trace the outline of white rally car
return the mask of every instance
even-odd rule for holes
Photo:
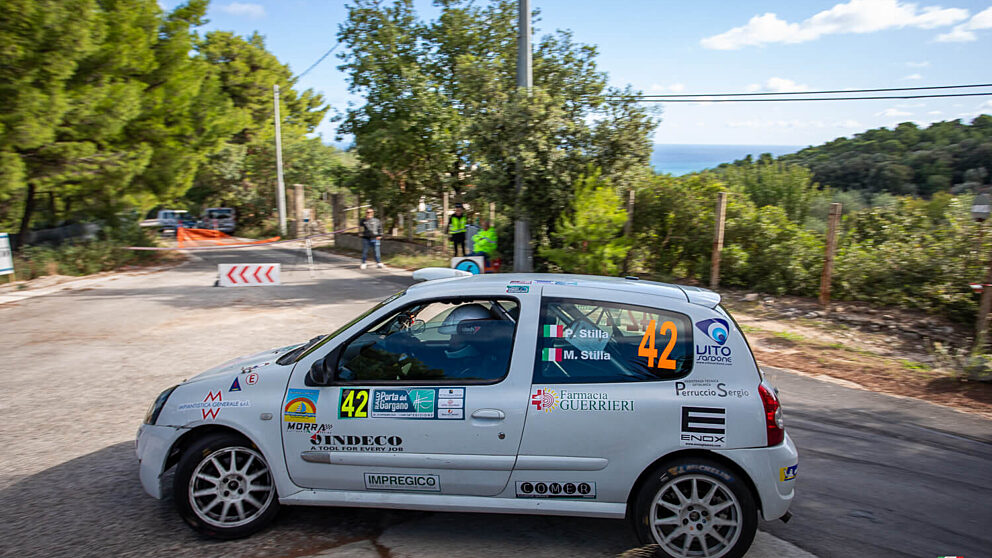
[[[261,529],[283,505],[364,506],[446,511],[547,514],[630,519],[644,543],[657,543],[669,556],[740,556],[750,547],[759,520],[788,519],[798,465],[797,450],[785,432],[776,390],[763,378],[744,337],[713,291],[630,279],[540,274],[496,274],[425,281],[389,298],[332,333],[309,342],[231,361],[161,393],[149,410],[137,440],[141,482],[149,495],[163,497],[162,474],[176,466],[172,492],[180,515],[197,530],[217,538],[243,537]]]

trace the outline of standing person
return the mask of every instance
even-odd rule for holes
[[[366,261],[369,248],[373,248],[376,262],[378,268],[384,267],[381,261],[380,247],[382,235],[382,224],[380,220],[374,217],[374,210],[370,208],[365,211],[365,218],[361,221],[360,225],[362,233],[363,243],[361,269],[367,269]]]
[[[492,227],[488,220],[483,220],[481,226],[481,230],[472,237],[473,247],[473,252],[468,256],[484,256],[486,265],[490,265],[490,259],[495,256],[497,248],[497,238],[495,229]]]
[[[456,203],[454,215],[450,218],[446,231],[449,235],[454,247],[454,256],[458,257],[458,247],[461,246],[461,252],[464,257],[466,253],[465,243],[466,239],[466,229],[467,219],[464,215],[463,205],[460,203]]]

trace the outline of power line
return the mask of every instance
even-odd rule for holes
[[[628,97],[640,102],[677,103],[722,103],[745,102],[786,102],[819,101],[866,100],[901,99],[914,99],[960,97],[992,96],[992,91],[982,93],[966,93],[898,96],[873,96],[839,97],[791,98],[767,98],[745,99],[726,99],[682,98],[678,99],[658,98],[649,98],[641,96]],[[610,98],[621,98],[616,95]]]
[[[296,80],[301,78],[317,66],[339,46],[341,42],[339,42],[334,45],[326,52],[315,62],[309,67],[298,75],[296,76]]]
[[[893,88],[863,89],[832,90],[812,91],[777,92],[726,93],[702,94],[674,94],[640,95],[637,97],[650,98],[683,98],[706,97],[727,97],[789,95],[847,94],[856,93],[933,90],[975,88],[992,87],[992,83],[985,84],[950,85],[938,86],[915,87]]]

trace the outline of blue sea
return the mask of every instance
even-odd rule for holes
[[[729,163],[745,157],[749,154],[756,158],[763,153],[770,153],[777,156],[795,152],[807,146],[767,145],[715,145],[693,144],[655,144],[650,163],[656,172],[667,173],[674,175],[682,175],[715,167],[722,163]]]

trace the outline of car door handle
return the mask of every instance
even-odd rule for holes
[[[496,409],[479,409],[474,411],[471,416],[478,419],[501,420],[505,418],[505,414],[503,411]]]

